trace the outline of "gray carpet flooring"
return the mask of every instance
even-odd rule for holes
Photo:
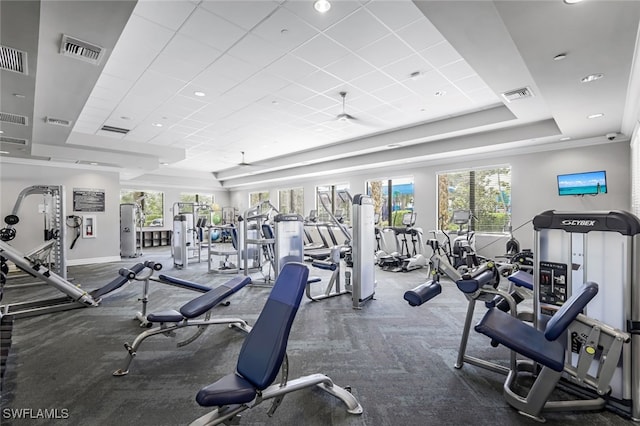
[[[349,415],[340,401],[317,389],[307,389],[288,394],[272,418],[268,418],[269,401],[243,413],[241,425],[367,425],[371,426],[454,425],[532,425],[538,423],[521,416],[502,399],[502,384],[505,376],[468,365],[459,370],[454,368],[467,302],[454,285],[445,285],[442,294],[422,307],[411,307],[402,299],[403,292],[425,281],[425,274],[420,270],[402,274],[376,270],[377,285],[376,298],[359,310],[352,309],[349,295],[315,303],[304,298],[291,332],[288,351],[291,378],[314,373],[327,374],[337,385],[350,386],[365,410],[362,415]],[[125,341],[130,343],[143,330],[133,318],[140,307],[141,284],[135,282],[104,299],[100,307],[73,310],[16,320],[2,395],[1,425],[185,425],[209,411],[194,402],[198,389],[233,371],[244,333],[223,325],[209,327],[198,340],[182,348],[175,343],[195,331],[191,329],[180,330],[176,337],[154,336],[143,342],[127,376],[113,377],[111,372],[126,365]],[[231,305],[214,308],[213,316],[240,317],[253,324],[265,301],[270,289],[252,286],[241,290],[231,298]],[[230,277],[207,273],[206,261],[184,269],[174,269],[167,248],[148,250],[143,258],[164,263],[163,273],[211,285],[223,282]],[[134,265],[138,258],[115,263],[69,267],[69,276],[88,290],[97,288],[115,278],[120,267]],[[547,413],[547,424],[570,425],[620,425],[633,423],[609,411],[582,413]],[[152,282],[148,312],[177,307],[200,294]],[[509,354],[503,347],[493,348],[485,337],[472,332],[467,354],[506,364]],[[3,304],[57,293],[45,286],[19,287],[20,279],[10,279]],[[310,274],[328,279],[328,273],[313,268]],[[57,414],[58,419],[35,418],[44,412]],[[16,419],[17,413],[28,414],[28,419]],[[478,319],[484,310],[478,306]]]

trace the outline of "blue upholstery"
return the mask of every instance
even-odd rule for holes
[[[482,319],[475,327],[476,331],[489,337],[493,340],[520,354],[556,371],[562,371],[564,367],[565,349],[563,345],[558,341],[549,341],[545,339],[543,333],[531,326],[496,308],[490,308]]]
[[[473,293],[482,287],[488,284],[493,284],[495,276],[494,270],[490,269],[480,273],[476,276],[470,278],[466,278],[456,281],[457,287],[464,293],[468,294]]]
[[[103,296],[121,287],[130,281],[127,277],[123,276],[119,276],[102,287],[91,292],[90,294],[94,299],[98,299]],[[142,271],[145,267],[142,263],[138,263],[129,269],[137,274]]]
[[[530,290],[533,290],[533,275],[521,270],[519,270],[509,276],[508,280],[512,282],[517,286],[524,287]]]
[[[158,277],[160,280],[170,284],[197,291],[203,292],[207,292],[211,290],[211,287],[206,286],[190,281],[162,274],[161,273]]]
[[[569,298],[547,323],[545,331],[545,338],[548,340],[554,340],[558,338],[584,309],[589,302],[595,297],[598,292],[598,285],[593,282],[586,282],[576,294]]]
[[[192,300],[181,307],[180,312],[185,318],[196,318],[222,302],[228,297],[251,282],[250,277],[238,276],[223,284]]]
[[[188,302],[181,307],[179,312],[175,310],[170,310],[152,313],[147,316],[147,320],[151,322],[178,322],[183,320],[197,317],[207,312],[243,287],[251,282],[250,277],[238,276],[198,297]]]
[[[313,260],[312,262],[312,266],[320,269],[334,271],[336,270],[338,266],[336,263],[322,260]]]
[[[490,309],[475,327],[476,331],[486,335],[495,341],[547,367],[559,372],[563,370],[564,366],[565,348],[562,342],[558,339],[598,292],[598,284],[591,282],[587,282],[558,310],[548,322],[544,333],[510,315],[495,308]]]
[[[436,281],[430,280],[423,284],[422,284],[415,288],[404,293],[404,299],[412,306],[419,306],[435,297],[441,293],[442,289],[440,283]]]
[[[240,351],[235,374],[229,375],[206,387],[201,389],[196,396],[196,401],[202,406],[218,406],[242,403],[252,400],[258,390],[263,390],[273,383],[278,374],[286,352],[287,343],[291,327],[299,306],[308,278],[308,268],[302,263],[286,263],[282,269],[276,280],[275,284],[264,307],[251,331],[246,338]],[[226,396],[230,393],[239,393],[238,400]],[[249,395],[247,382],[253,386],[253,396]],[[239,375],[242,380],[236,379]]]
[[[169,322],[174,323],[182,321],[184,319],[183,315],[179,312],[175,310],[166,310],[162,311],[153,313],[147,315],[146,319],[150,322],[163,323]]]

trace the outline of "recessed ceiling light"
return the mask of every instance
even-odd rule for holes
[[[413,80],[414,80],[418,79],[421,75],[421,72],[419,71],[415,71],[411,73],[410,72],[409,78]]]
[[[597,114],[592,114],[586,117],[589,119],[600,118],[604,116],[604,113],[595,113]]]
[[[553,60],[555,61],[559,61],[563,60],[567,58],[567,54],[565,53],[561,53],[554,56]]]
[[[434,96],[439,97],[445,96],[447,92],[445,91],[436,91],[434,94]]]
[[[90,162],[89,164],[94,166],[99,164],[96,162]]]
[[[600,73],[595,73],[597,74],[591,74],[584,77],[581,80],[582,83],[586,83],[595,81],[600,79],[604,77],[604,74]]]
[[[401,144],[397,143],[391,143],[393,144],[389,144],[388,143],[387,148],[398,148],[402,146]]]
[[[152,123],[153,126],[157,127],[161,127],[164,125],[161,123]]]
[[[584,0],[563,0],[565,4],[575,4],[580,2]]]
[[[561,136],[560,141],[566,141],[571,139],[571,137],[565,136],[566,137],[562,137]]]
[[[206,96],[206,94],[204,92],[200,91],[195,91],[194,94],[195,96],[202,97]]]
[[[316,0],[313,5],[315,10],[319,12],[320,13],[326,13],[331,7],[331,3],[327,0]]]
[[[130,120],[130,117],[126,116],[121,116],[120,118],[124,120]]]
[[[27,97],[23,94],[18,93],[14,93],[13,96],[17,98],[22,99],[26,98]]]
[[[286,34],[290,31],[286,28],[282,28],[284,29],[281,29],[280,33],[283,35],[288,35]]]
[[[170,165],[169,164],[168,162],[162,162],[161,165],[166,166]]]

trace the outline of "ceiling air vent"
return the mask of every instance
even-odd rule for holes
[[[19,73],[23,74],[27,74],[27,53],[10,47],[4,46],[0,46],[0,69]]]
[[[71,121],[63,119],[50,117],[46,117],[45,121],[48,125],[49,124],[60,126],[68,127],[71,125]]]
[[[522,88],[502,93],[502,96],[509,102],[521,99],[533,97],[533,93],[529,87],[524,87],[526,88]]]
[[[4,136],[0,136],[0,142],[3,143],[8,143],[20,145],[25,145],[27,144],[27,140],[23,139],[8,137]]]
[[[28,124],[26,116],[23,116],[15,114],[3,112],[0,112],[0,122],[15,124],[26,126]]]
[[[106,131],[122,134],[127,134],[130,130],[128,129],[115,127],[113,126],[104,125],[101,129],[101,130]]]
[[[60,47],[60,52],[61,54],[85,61],[96,65],[99,64],[104,52],[104,48],[66,35],[63,35]]]

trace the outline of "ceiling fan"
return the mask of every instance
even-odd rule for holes
[[[345,104],[347,92],[343,91],[339,93],[342,98],[342,113],[338,114],[336,118],[337,118],[338,121],[342,121],[345,122],[357,120],[354,116],[351,115],[346,113]]]
[[[251,166],[251,164],[246,162],[245,159],[245,152],[241,150],[242,160],[241,162],[237,164],[237,166],[244,167]]]

